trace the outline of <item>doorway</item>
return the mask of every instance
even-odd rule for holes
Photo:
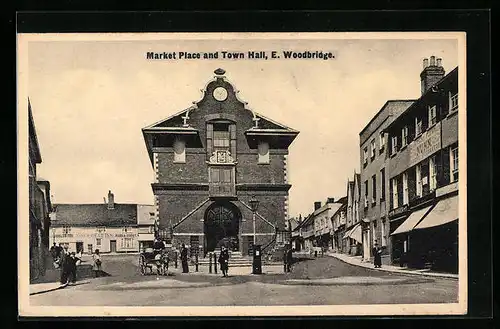
[[[224,245],[231,251],[239,251],[240,249],[239,225],[241,218],[241,213],[237,206],[227,200],[226,202],[215,202],[207,208],[204,218],[205,249],[209,252],[213,251]]]
[[[76,253],[80,253],[81,251],[83,254],[84,249],[83,242],[79,241],[77,242],[76,243]]]
[[[116,240],[110,240],[110,252],[116,252],[117,248],[116,250]]]

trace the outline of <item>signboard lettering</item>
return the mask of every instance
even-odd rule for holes
[[[418,163],[432,154],[438,151],[441,147],[441,128],[439,123],[433,127],[429,130],[422,134],[418,139],[414,140],[412,144],[409,145],[409,165],[410,167]]]

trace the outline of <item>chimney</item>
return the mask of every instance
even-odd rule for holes
[[[319,201],[315,202],[314,203],[314,209],[315,211],[320,208],[321,208],[321,202]]]
[[[114,195],[109,189],[108,194],[108,209],[114,209]]]
[[[105,197],[103,197],[104,204],[108,203],[107,202]]]
[[[333,197],[329,197],[328,199],[327,197],[327,203],[335,203],[335,199]]]
[[[442,59],[431,56],[429,61],[427,58],[423,60],[423,69],[420,75],[421,81],[421,93],[422,95],[440,80],[444,77],[445,71],[442,65]]]

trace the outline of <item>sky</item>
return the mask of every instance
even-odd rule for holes
[[[193,40],[183,39],[122,41],[80,41],[74,40],[30,41],[28,51],[28,91],[43,162],[38,167],[38,177],[50,181],[54,203],[101,203],[109,190],[113,191],[117,203],[153,204],[151,185],[154,179],[152,166],[148,157],[141,129],[184,109],[201,99],[201,90],[214,76],[214,70],[220,67],[226,70],[226,77],[240,92],[238,97],[249,103],[246,107],[301,132],[289,148],[289,215],[294,216],[310,214],[315,201],[325,201],[327,197],[339,198],[346,195],[346,183],[360,167],[359,133],[389,99],[414,99],[420,96],[420,75],[423,59],[433,55],[440,58],[447,74],[459,64],[457,39],[309,39],[302,36],[292,39],[217,39]],[[333,52],[335,59],[328,60],[252,60],[248,59],[176,60],[155,61],[146,59],[146,51],[166,51],[213,52],[222,50],[247,52],[251,50],[277,51],[288,50]]]

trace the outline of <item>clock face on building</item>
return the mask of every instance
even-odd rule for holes
[[[218,87],[213,91],[213,95],[215,99],[219,101],[223,101],[227,98],[228,94],[226,89],[222,87]]]

